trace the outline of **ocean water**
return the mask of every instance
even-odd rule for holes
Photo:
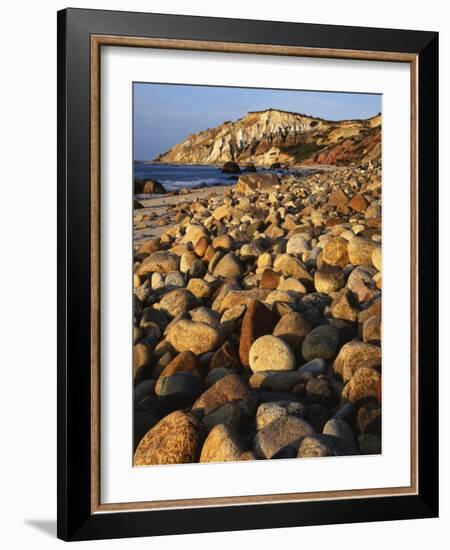
[[[148,179],[152,179],[162,183],[168,191],[172,191],[179,190],[183,188],[191,188],[203,186],[226,185],[232,185],[236,183],[238,174],[222,174],[220,166],[206,165],[199,166],[187,165],[157,164],[147,164],[143,162],[135,162],[134,167],[134,178],[143,180]],[[272,172],[282,172],[278,170],[273,170],[261,168],[257,171]],[[284,169],[283,173],[289,172]]]

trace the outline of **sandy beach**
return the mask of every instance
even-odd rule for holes
[[[158,237],[167,230],[169,226],[173,224],[173,217],[170,213],[170,208],[185,202],[189,203],[212,196],[222,196],[229,192],[232,185],[218,186],[189,191],[185,194],[179,194],[165,195],[161,194],[155,195],[136,195],[135,198],[142,204],[144,208],[135,210],[134,237],[134,244],[135,248],[139,246],[148,238]],[[143,220],[139,220],[140,216],[149,218],[153,223],[147,224],[145,228],[139,228],[139,223]],[[162,225],[161,220],[168,222]]]

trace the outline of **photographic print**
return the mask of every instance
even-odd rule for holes
[[[382,172],[381,161],[382,115],[381,95],[268,89],[133,83],[134,211],[133,282],[134,298],[133,355],[134,412],[134,466],[274,459],[294,459],[381,454],[381,328]]]
[[[58,536],[64,540],[87,540],[438,517],[438,218],[438,169],[438,36],[437,32],[96,10],[68,9],[58,12]]]

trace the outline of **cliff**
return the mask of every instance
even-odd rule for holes
[[[302,114],[272,109],[262,111],[250,112],[236,121],[227,121],[214,128],[189,135],[186,139],[155,159],[155,162],[189,164],[220,164],[231,160],[240,164],[270,165],[275,162],[290,164],[327,164],[344,165],[369,161],[381,156],[381,114],[365,120],[328,121]]]

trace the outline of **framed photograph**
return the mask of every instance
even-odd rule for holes
[[[77,540],[435,517],[438,513],[437,209],[438,189],[438,34],[429,32],[89,10],[69,9],[58,12],[58,209],[59,274],[58,425],[58,537]]]

